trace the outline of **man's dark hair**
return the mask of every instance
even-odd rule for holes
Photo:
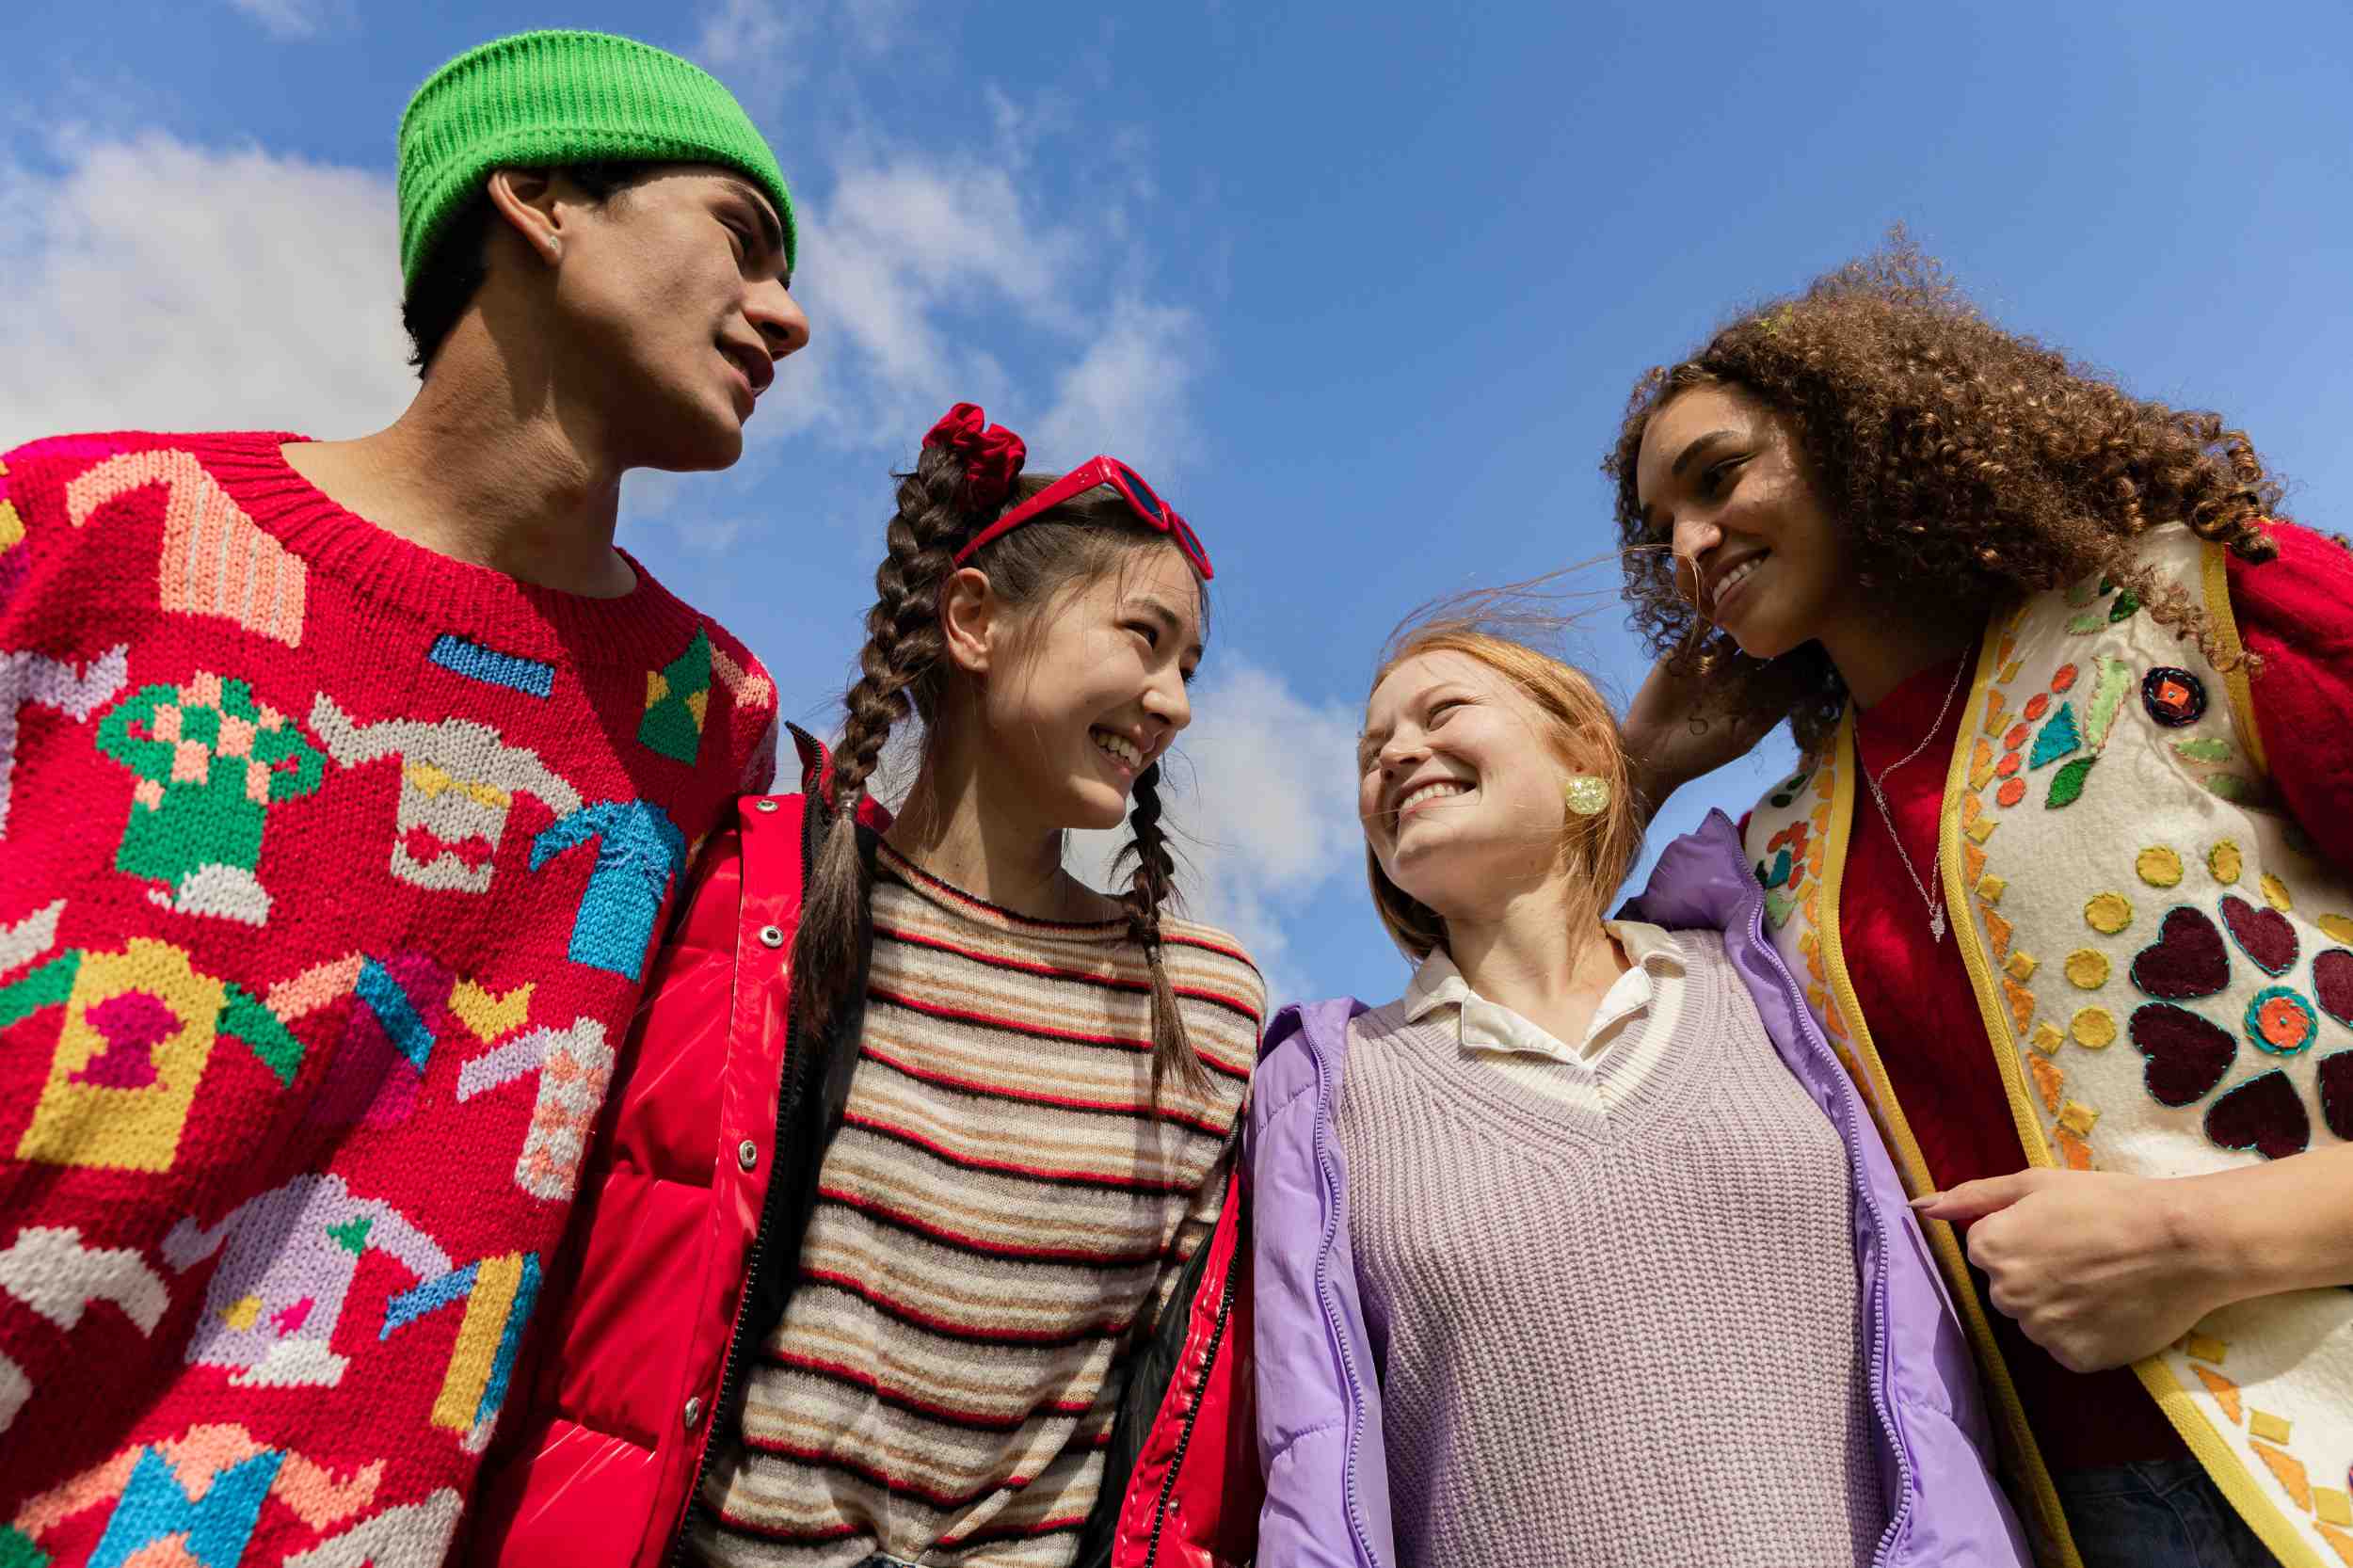
[[[486,250],[494,211],[486,188],[477,192],[451,219],[408,289],[402,304],[403,323],[413,346],[408,362],[418,369],[421,380],[429,371],[431,360],[487,278]],[[656,166],[638,162],[602,161],[564,166],[559,171],[600,205],[611,200]]]

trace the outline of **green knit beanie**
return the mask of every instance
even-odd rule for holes
[[[705,72],[674,55],[627,38],[587,31],[534,31],[504,38],[472,49],[442,66],[416,92],[404,112],[398,134],[398,196],[404,282],[411,286],[448,222],[498,167],[550,168],[601,161],[706,163],[736,169],[766,192],[778,209],[788,271],[794,265],[795,227],[789,189],[772,152],[728,90]]]

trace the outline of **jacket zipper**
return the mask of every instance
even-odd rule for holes
[[[1862,1135],[1851,1094],[1839,1096],[1840,1116],[1854,1187],[1882,1238],[1872,1283],[1873,1320],[1871,1393],[1875,1413],[1887,1435],[1897,1471],[1898,1500],[1871,1560],[1874,1568],[1888,1562],[1912,1512],[1914,1492],[1911,1465],[1886,1394],[1889,1283],[1888,1248],[1893,1245],[1884,1217],[1861,1170],[1857,1154]],[[1813,1024],[1810,1013],[1787,968],[1764,936],[1762,889],[1743,898],[1750,937],[1760,952],[1770,953],[1783,993],[1818,1059],[1826,1056],[1843,1078],[1844,1071]]]
[[[1367,1568],[1381,1568],[1371,1548],[1356,1490],[1357,1448],[1364,1426],[1362,1385],[1331,1293],[1327,1272],[1338,1223],[1336,1205],[1334,1217],[1328,1221],[1317,1261],[1317,1290],[1334,1343],[1337,1347],[1357,1418],[1349,1434],[1343,1472],[1344,1502],[1354,1536],[1354,1544]],[[1331,1088],[1328,1065],[1320,1054],[1310,1050],[1318,1080],[1319,1099],[1315,1130],[1315,1151],[1327,1193],[1337,1193],[1340,1187],[1330,1158],[1324,1108],[1330,1104]]]
[[[1154,1567],[1171,1497],[1179,1476],[1201,1407],[1206,1399],[1208,1383],[1219,1353],[1235,1296],[1235,1272],[1230,1256],[1225,1273],[1219,1304],[1202,1369],[1202,1384],[1186,1415],[1173,1457],[1157,1502],[1144,1568]],[[1240,1201],[1238,1192],[1231,1201]]]
[[[702,1440],[702,1452],[695,1469],[666,1560],[673,1568],[686,1568],[688,1528],[695,1511],[700,1505],[700,1489],[709,1470],[720,1422],[728,1417],[739,1389],[749,1320],[749,1304],[755,1300],[771,1235],[772,1198],[779,1171],[785,1136],[794,1110],[789,1091],[794,1067],[795,1012],[788,1003],[780,1069],[785,1079],[786,1092],[780,1093],[776,1126],[772,1143],[767,1191],[762,1202],[760,1222],[746,1259],[744,1279],[723,1368],[718,1401],[710,1413]],[[806,830],[804,826],[803,869],[806,876]]]

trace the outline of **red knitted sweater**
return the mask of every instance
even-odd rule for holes
[[[639,572],[632,594],[599,601],[541,589],[423,551],[340,509],[284,463],[281,435],[112,435],[40,441],[0,458],[0,1562],[438,1563],[499,1410],[652,942],[692,849],[742,789],[769,782],[776,691],[743,646]]]

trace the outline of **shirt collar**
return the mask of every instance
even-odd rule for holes
[[[1470,986],[1443,947],[1438,947],[1419,966],[1402,1000],[1408,1021],[1417,1021],[1446,1006],[1458,1009],[1458,1034],[1465,1047],[1529,1051],[1572,1061],[1579,1055],[1514,1012],[1481,999]],[[1683,974],[1683,958],[1672,934],[1654,924],[1615,920],[1603,924],[1634,963],[1603,998],[1586,1030],[1586,1041],[1649,1006],[1660,977]]]

